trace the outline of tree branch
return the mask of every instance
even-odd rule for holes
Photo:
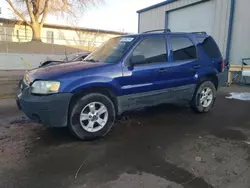
[[[26,21],[26,24],[31,25],[29,21],[16,9],[11,1],[12,0],[6,0],[7,2],[10,6],[16,15],[20,17],[25,23]]]
[[[37,1],[33,0],[31,0],[32,7],[33,9],[33,13],[35,17],[36,20],[40,19],[39,18],[39,14]]]
[[[41,11],[39,14],[40,17],[44,12],[45,11]]]
[[[45,3],[44,7],[43,14],[40,24],[41,28],[43,26],[48,12],[48,8],[49,0],[46,0]]]
[[[38,12],[38,16],[39,18],[41,14],[40,13],[40,7],[41,1],[39,0],[35,1],[37,2],[37,8]]]
[[[32,7],[30,0],[26,0],[26,3],[27,7],[31,20],[31,22],[36,23],[36,21],[33,13],[32,10],[31,5]]]

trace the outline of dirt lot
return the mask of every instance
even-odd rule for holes
[[[0,100],[0,188],[9,188],[93,188],[99,187],[104,188],[183,188],[204,188],[208,187],[223,188],[250,188],[250,102],[226,99],[229,91],[250,91],[250,88],[243,88],[233,87],[221,90],[218,95],[217,102],[213,110],[207,114],[195,114],[186,106],[166,105],[139,111],[128,114],[118,121],[114,129],[106,138],[91,142],[81,142],[76,140],[68,133],[67,129],[48,129],[29,121],[17,110],[13,99]]]

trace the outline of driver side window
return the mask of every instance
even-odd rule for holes
[[[151,36],[153,37],[148,37],[143,40],[135,49],[132,54],[131,60],[132,60],[134,64],[144,64],[153,63],[166,62],[167,60],[168,54],[167,56],[166,39],[164,36]]]

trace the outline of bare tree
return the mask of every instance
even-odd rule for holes
[[[16,15],[23,21],[32,28],[33,34],[32,40],[41,41],[41,30],[43,26],[46,19],[47,15],[52,14],[63,14],[71,16],[75,16],[76,14],[74,13],[79,12],[79,10],[83,11],[90,6],[95,5],[95,3],[100,0],[6,0],[8,4],[9,4],[15,15]]]

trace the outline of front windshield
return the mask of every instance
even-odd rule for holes
[[[96,50],[84,59],[84,61],[97,62],[114,63],[121,59],[124,55],[127,50],[132,44],[133,43],[135,38],[133,37],[117,37],[109,40]]]
[[[64,58],[63,61],[68,62],[69,61],[73,61],[80,56],[79,55],[78,53],[73,53],[75,54],[66,55],[68,56]]]

